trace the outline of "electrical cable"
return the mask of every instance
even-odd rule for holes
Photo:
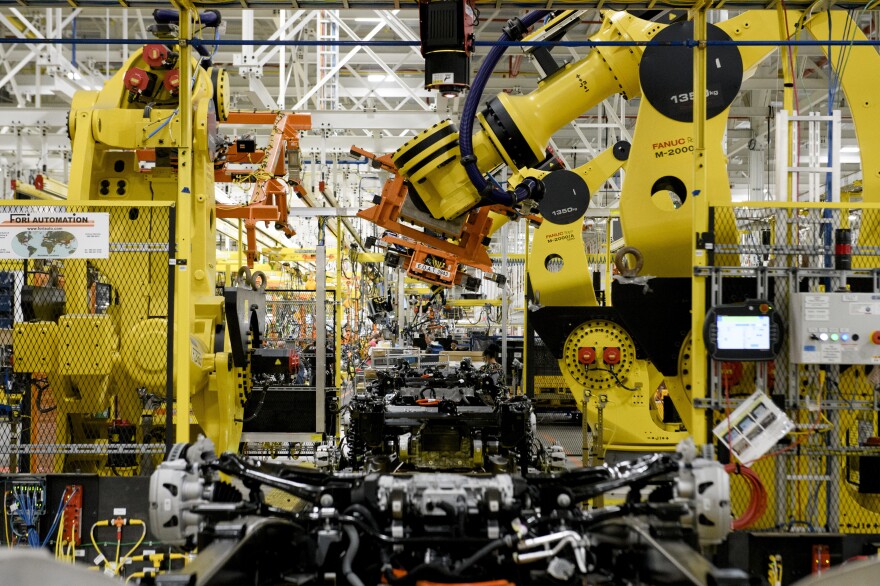
[[[213,50],[211,54],[210,59],[212,61],[218,50],[219,46],[218,44],[215,44]],[[220,36],[220,28],[216,26],[215,31],[215,36],[214,40],[216,41],[219,40]]]
[[[172,114],[165,118],[161,125],[156,128],[152,133],[148,135],[147,139],[150,139],[163,129],[164,127],[168,125],[174,116],[178,114],[178,109],[175,109]]]
[[[357,529],[351,525],[344,525],[343,529],[348,539],[349,543],[343,558],[341,568],[343,574],[350,586],[364,586],[364,584],[354,572],[352,568],[352,564],[358,552],[360,541],[358,534]]]
[[[132,548],[127,552],[123,558],[122,557],[123,562],[131,556],[134,552],[141,544],[146,536],[147,531],[145,522],[137,519],[133,519],[128,522],[129,525],[139,525],[142,527],[142,531],[141,536]],[[120,566],[118,564],[115,570],[118,575]]]
[[[587,365],[586,370],[589,372],[606,372],[611,374],[614,379],[617,386],[631,392],[635,392],[639,390],[638,388],[634,387],[629,387],[625,385],[618,375],[613,369],[607,368],[603,368],[597,367],[591,368]]]
[[[27,526],[29,542],[33,548],[39,547],[39,535],[36,527],[38,512],[35,494],[29,495],[30,507],[30,521]]]
[[[120,565],[121,538],[121,531],[118,531],[117,544],[115,558],[112,568],[114,575],[118,573],[118,569]]]
[[[770,582],[769,586],[782,586],[783,567],[782,563],[782,559],[780,555],[772,555],[770,558],[770,566],[768,572],[769,582]]]
[[[766,490],[759,476],[750,468],[744,465],[734,463],[730,463],[725,466],[725,471],[729,474],[739,475],[744,478],[749,487],[750,499],[745,511],[733,521],[732,526],[734,530],[746,529],[759,520],[766,510],[768,497]]]
[[[100,568],[100,562],[108,559],[104,556],[101,549],[96,542],[94,532],[97,527],[103,527],[110,526],[110,521],[103,520],[105,521],[98,521],[93,524],[90,530],[90,536],[91,542],[96,552],[100,557],[96,563],[98,564],[98,568]],[[117,543],[121,543],[119,539],[117,539]]]
[[[163,121],[160,125],[147,136],[148,140],[158,133],[169,124],[172,119],[179,113],[179,106],[167,117]],[[194,68],[190,86],[194,88],[200,66],[204,57],[200,57],[197,66]],[[215,39],[215,43],[219,38],[219,28]],[[215,45],[214,53],[216,53],[218,45]]]
[[[64,499],[65,493],[63,493],[59,502],[59,508],[47,534],[45,539],[42,544],[42,547],[45,547],[51,537],[54,533],[59,524],[59,520],[63,515],[66,508],[70,501],[77,492],[78,488],[74,488],[71,492],[66,501]]]
[[[260,413],[264,404],[266,397],[267,393],[268,385],[263,385],[261,391],[262,389],[262,394],[260,399],[253,413],[239,421],[243,423],[247,423],[254,420]]]
[[[56,559],[61,557],[61,537],[60,533],[57,539],[56,537],[55,546],[55,555]],[[62,512],[61,517],[61,526],[63,529],[64,512]],[[48,541],[48,535],[47,538]]]
[[[14,489],[13,494],[15,498],[17,508],[16,513],[24,522],[25,530],[25,534],[21,536],[26,538],[29,546],[35,548],[40,548],[39,536],[36,530],[37,506],[36,495],[30,493],[33,491],[25,491],[23,494]]]
[[[30,546],[34,546],[32,536],[32,532],[35,530],[33,524],[33,518],[31,512],[31,508],[29,496],[28,494],[17,496],[19,500],[18,514],[21,517],[25,524],[25,536]]]
[[[75,564],[76,552],[75,545],[75,541],[71,540],[68,544],[66,555],[66,561],[70,564]]]

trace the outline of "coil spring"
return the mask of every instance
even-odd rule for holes
[[[349,450],[349,456],[353,470],[358,471],[364,466],[366,457],[367,447],[359,428],[360,428],[359,418],[356,409],[352,409],[349,431],[347,438],[347,442]],[[351,406],[356,407],[356,405]]]

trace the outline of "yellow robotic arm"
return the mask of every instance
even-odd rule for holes
[[[229,114],[228,80],[225,71],[211,64],[207,51],[196,57],[187,41],[197,22],[206,27],[220,25],[220,13],[160,10],[154,12],[161,39],[134,52],[123,66],[100,90],[76,93],[68,120],[73,149],[68,199],[72,210],[77,203],[107,204],[111,212],[110,242],[129,244],[166,228],[166,222],[155,223],[148,203],[158,201],[174,203],[175,269],[173,296],[169,295],[169,254],[136,247],[124,250],[131,270],[120,270],[118,256],[90,261],[94,270],[115,267],[112,285],[120,307],[100,316],[89,310],[86,261],[65,262],[66,308],[58,323],[21,324],[16,330],[16,346],[26,347],[30,336],[56,342],[60,352],[93,357],[86,372],[74,372],[53,361],[49,368],[23,360],[15,365],[18,371],[46,372],[52,387],[64,392],[67,400],[59,404],[59,417],[70,412],[94,413],[96,403],[103,410],[114,395],[125,400],[117,401],[116,418],[135,422],[141,419],[139,392],[160,397],[165,395],[167,362],[172,360],[178,441],[189,441],[190,406],[200,428],[223,451],[237,448],[242,428],[243,407],[252,385],[250,335],[264,326],[264,307],[254,286],[227,289],[222,297],[216,293],[214,172],[218,151],[223,143],[216,126]],[[82,404],[73,389],[101,396]],[[165,355],[168,336],[174,336],[174,356]],[[172,417],[170,404],[165,417]]]
[[[546,157],[545,149],[553,133],[616,92],[629,97],[639,97],[638,68],[642,47],[601,47],[576,63],[567,65],[540,82],[536,90],[525,96],[497,95],[478,116],[480,129],[472,138],[477,167],[482,174],[504,163],[514,169],[535,167]],[[460,135],[452,123],[441,123],[423,132],[400,148],[392,158],[400,172],[412,186],[409,196],[419,198],[435,218],[451,221],[481,202],[483,195],[474,188],[461,161]],[[636,18],[624,12],[613,12],[606,15],[604,27],[591,39],[598,41],[648,41],[662,29],[662,25]],[[561,15],[546,25],[551,28]]]
[[[178,256],[185,259],[187,269],[176,272],[175,298],[176,330],[188,331],[187,337],[176,336],[175,388],[178,407],[188,405],[191,396],[193,412],[201,428],[223,450],[236,448],[241,431],[242,405],[250,386],[246,366],[233,365],[226,352],[214,353],[218,348],[216,337],[225,325],[223,299],[215,292],[215,240],[214,161],[220,140],[216,126],[229,112],[227,73],[174,43],[154,43],[137,50],[100,91],[77,93],[69,116],[73,151],[69,192],[71,201],[126,201],[155,200],[175,202],[177,213]],[[156,355],[155,346],[168,335],[163,320],[148,319],[145,307],[140,321],[130,321],[134,314],[127,308],[128,323],[120,324],[126,344],[121,346],[121,365],[136,385],[143,384],[148,371],[164,372],[155,365],[144,364],[144,357]],[[159,290],[167,285],[159,276],[168,271],[153,270],[150,275],[132,274],[126,282],[115,283],[124,302],[149,298],[139,293],[145,286]],[[111,240],[125,241],[127,234],[136,234],[140,226],[121,224],[112,227]],[[156,164],[150,172],[141,172],[139,158],[151,151]],[[154,306],[151,314],[162,315]],[[188,417],[178,408],[178,417]],[[149,221],[145,216],[132,222]]]
[[[410,196],[421,200],[434,218],[451,222],[490,196],[466,167],[474,164],[479,175],[506,164],[523,183],[534,181],[526,197],[534,197],[545,220],[537,234],[529,265],[531,291],[537,310],[532,323],[560,360],[567,382],[576,396],[584,389],[613,394],[605,414],[606,426],[615,431],[612,444],[624,449],[671,447],[680,438],[680,424],[661,421],[653,405],[665,385],[687,428],[692,413],[688,380],[690,303],[693,149],[691,41],[694,33],[690,22],[666,24],[643,20],[625,12],[607,12],[594,41],[654,41],[671,46],[600,45],[585,58],[555,70],[528,96],[498,95],[477,116],[479,130],[470,137],[467,105],[463,117],[461,136],[449,122],[428,129],[394,153],[393,160],[411,186]],[[553,213],[565,214],[574,198],[565,197],[569,191],[582,191],[560,171],[548,174],[529,171],[540,165],[552,133],[615,93],[642,99],[620,198],[621,220],[627,244],[635,248],[645,264],[642,273],[653,277],[650,286],[614,286],[614,307],[597,307],[580,234],[584,208],[560,225],[553,222]],[[744,79],[772,49],[765,46],[715,45],[709,50],[707,143],[711,177],[727,177],[722,144],[729,108]],[[799,14],[787,14],[788,28],[779,24],[777,12],[749,12],[709,29],[709,40],[763,40],[791,34]],[[731,199],[727,180],[714,183],[708,196],[711,204]],[[566,12],[550,19],[545,29],[569,19]],[[735,234],[715,234],[719,242],[735,238]],[[515,37],[515,23],[508,25],[509,37]],[[595,160],[600,167],[607,154]]]
[[[659,277],[690,278],[693,211],[692,199],[694,167],[692,105],[693,101],[692,48],[685,46],[661,47],[647,47],[639,67],[643,96],[636,121],[630,167],[639,171],[627,174],[621,189],[620,206],[621,222],[627,245],[637,248],[643,256],[643,274]],[[708,175],[713,181],[708,191],[709,205],[731,201],[723,143],[730,105],[738,92],[745,75],[749,75],[758,63],[769,55],[772,48],[765,46],[716,46],[709,47],[707,83],[706,159],[710,165]],[[776,13],[765,11],[750,11],[715,26],[709,25],[709,40],[736,41],[779,39],[780,31]],[[655,39],[660,42],[681,42],[693,39],[693,25],[687,21],[668,26]],[[715,233],[718,242],[735,242],[736,234]],[[787,20],[791,25],[790,34],[800,14],[789,12]],[[717,223],[724,226],[736,226],[733,221]]]

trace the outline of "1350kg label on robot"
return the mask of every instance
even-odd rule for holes
[[[109,257],[109,213],[59,213],[51,211],[35,211],[22,208],[17,208],[21,210],[7,213],[0,213],[0,259],[105,259]]]

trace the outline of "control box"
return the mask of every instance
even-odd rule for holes
[[[880,293],[859,293],[837,292],[833,293],[795,293],[792,297],[789,335],[791,362],[803,364],[880,364]]]

